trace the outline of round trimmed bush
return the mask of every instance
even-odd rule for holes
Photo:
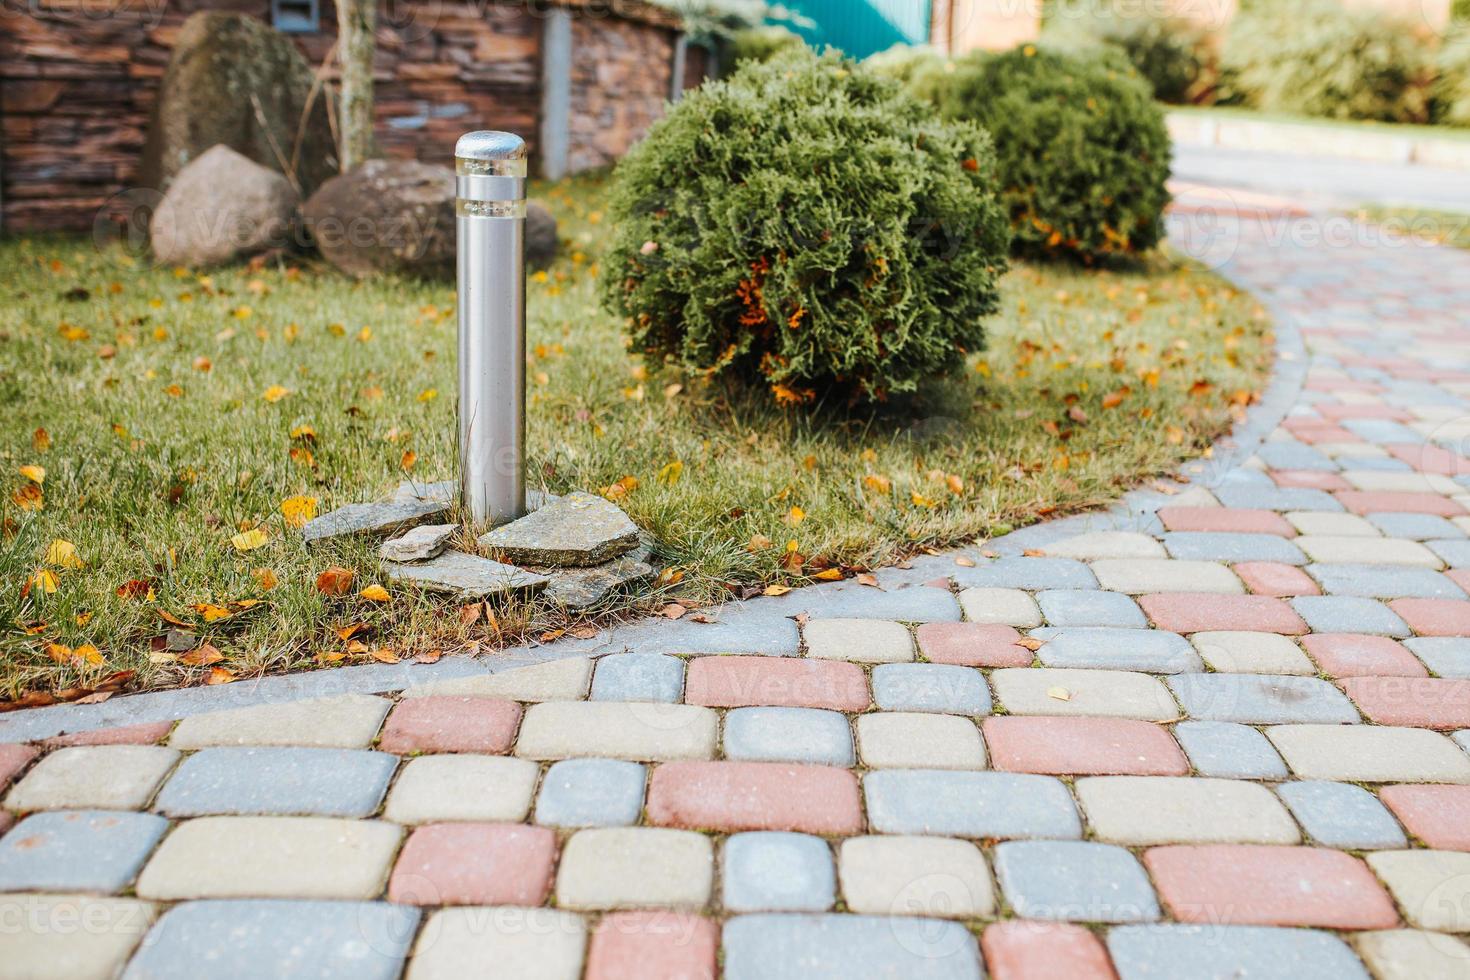
[[[982,317],[994,311],[1009,240],[989,141],[977,127],[946,123],[892,80],[878,77],[832,51],[820,57],[802,50],[764,64],[747,62],[734,76],[687,94],[617,166],[610,204],[615,230],[603,278],[604,304],[627,318],[633,346],[650,358],[708,375],[735,376],[764,386],[782,403],[811,403],[830,393],[861,403],[914,392],[924,382],[952,368],[983,343]]]
[[[804,46],[802,39],[790,30],[780,26],[767,26],[740,31],[734,34],[730,45],[732,62],[737,65],[745,61],[765,62],[785,53]]]
[[[1438,54],[1439,75],[1434,90],[1434,122],[1455,126],[1470,126],[1470,26],[1458,26],[1447,37]]]
[[[1345,8],[1335,0],[1293,0],[1289,3],[1256,4],[1244,10],[1232,23],[1221,57],[1222,81],[1231,99],[1265,110],[1330,118],[1419,123],[1428,119],[1428,82],[1434,73],[1430,51],[1407,23],[1370,10]]]
[[[931,47],[924,45],[912,46],[901,43],[871,55],[862,62],[864,67],[878,74],[895,79],[902,83],[908,92],[918,98],[933,103],[937,102],[939,91],[945,83],[945,76],[952,70],[950,62]]]
[[[1027,45],[999,54],[978,54],[961,58],[940,95],[941,110],[949,118],[974,121],[990,131],[996,147],[1003,199],[1009,210],[1016,254],[1036,258],[1070,258],[1090,263],[1110,257],[1134,255],[1157,245],[1162,233],[1162,213],[1170,198],[1165,186],[1169,174],[1170,144],[1162,113],[1147,84],[1121,55],[1105,47],[1079,53]]]
[[[1167,103],[1180,104],[1195,101],[1208,84],[1209,66],[1204,31],[1182,20],[1112,7],[1096,9],[1076,5],[1069,8],[1065,7],[1049,22],[1043,42],[1051,46],[1079,49],[1092,45],[1104,44],[1116,47],[1151,85],[1157,98]]]

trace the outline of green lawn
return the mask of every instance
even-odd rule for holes
[[[1470,248],[1470,215],[1459,213],[1416,208],[1369,205],[1360,209],[1356,216],[1361,220],[1367,220],[1394,234],[1405,235],[1432,242],[1463,248]]]
[[[4,534],[0,549],[0,694],[74,697],[103,683],[141,687],[217,682],[269,671],[421,655],[577,626],[552,611],[516,607],[466,625],[453,605],[391,586],[386,602],[359,595],[364,586],[385,585],[368,544],[306,550],[281,509],[284,500],[314,498],[317,511],[390,493],[401,478],[440,479],[453,475],[455,321],[453,287],[384,279],[355,283],[313,263],[277,263],[198,274],[149,266],[75,238],[0,242],[7,283],[0,307],[0,450],[4,463]],[[660,595],[712,599],[771,584],[837,577],[1101,502],[1199,452],[1253,396],[1269,368],[1269,322],[1255,303],[1206,273],[1158,259],[1147,269],[1125,273],[1022,266],[1008,276],[989,351],[904,413],[870,416],[784,411],[755,396],[644,366],[626,352],[618,323],[594,307],[596,264],[606,234],[596,179],[536,189],[563,221],[564,257],[530,284],[531,481],[553,491],[606,488],[658,541],[667,573]],[[183,659],[162,647],[171,620],[188,624],[218,649]],[[346,595],[326,596],[313,583],[334,564],[358,573]]]

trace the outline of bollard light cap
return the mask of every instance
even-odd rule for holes
[[[523,160],[527,153],[526,143],[522,138],[512,133],[496,131],[477,131],[462,135],[456,143],[455,154],[457,159],[484,161],[504,161]]]

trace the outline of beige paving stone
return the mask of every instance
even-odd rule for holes
[[[108,746],[80,746],[63,748],[46,755],[11,790],[5,800],[5,808],[18,812],[58,809],[91,809],[138,810],[147,805],[164,776],[172,769],[180,754],[176,750],[154,746],[112,745]]]
[[[1369,470],[1345,470],[1340,475],[1356,489],[1365,491],[1386,492],[1436,493],[1453,496],[1465,489],[1448,477],[1424,473]]]
[[[1124,671],[1060,668],[1007,668],[994,671],[990,682],[997,699],[1012,715],[1072,715],[1132,718],[1155,721],[1174,720],[1181,714],[1171,694],[1159,679],[1143,673]]]
[[[1470,535],[1470,516],[1460,516],[1451,518],[1451,521],[1456,527]]]
[[[63,894],[0,894],[0,976],[8,980],[110,980],[118,975],[129,956],[144,937],[157,914],[153,903],[129,899]]]
[[[1470,853],[1418,849],[1374,852],[1366,855],[1366,861],[1391,893],[1406,921],[1417,928],[1455,933],[1470,933]]]
[[[248,745],[359,748],[370,745],[391,705],[388,699],[360,694],[348,694],[340,696],[261,705],[191,716],[180,722],[169,739],[169,746],[181,749],[194,749],[215,746]]]
[[[849,911],[860,914],[912,916],[967,919],[992,916],[995,907],[992,881],[983,855],[979,848],[967,841],[939,837],[886,835],[849,838],[839,848],[839,876],[842,894]]]
[[[495,697],[528,702],[580,700],[587,698],[594,662],[588,657],[572,657],[503,671],[493,674],[442,681],[410,688],[402,692],[405,698],[446,695]]]
[[[437,755],[415,758],[406,764],[389,793],[383,814],[386,819],[401,824],[418,824],[445,821],[521,821],[528,813],[539,772],[537,765],[524,759],[473,755]]]
[[[643,762],[714,758],[718,737],[718,714],[712,709],[693,705],[588,701],[584,702],[547,702],[530,706],[523,719],[515,753],[525,759],[554,760],[575,757],[601,757]]]
[[[1034,598],[1023,590],[1004,588],[976,588],[963,589],[958,598],[965,617],[969,621],[977,623],[1007,625],[1024,628],[1040,626],[1042,622],[1041,612]]]
[[[1165,559],[1137,559],[1133,560],[1106,560],[1093,562],[1091,568],[1104,589],[1136,595],[1159,592],[1244,593],[1245,587],[1227,566],[1215,562]]]
[[[1368,538],[1356,536],[1334,536],[1309,534],[1296,537],[1293,542],[1314,561],[1328,563],[1391,564],[1441,568],[1442,560],[1425,546],[1415,541],[1391,538]]]
[[[1330,442],[1313,444],[1313,448],[1327,456],[1335,458],[1340,456],[1385,458],[1390,455],[1385,449],[1371,443],[1355,442]]]
[[[1300,512],[1287,512],[1285,516],[1301,535],[1335,537],[1355,537],[1378,538],[1382,536],[1378,528],[1364,518],[1356,515],[1342,513],[1304,511]]]
[[[1362,932],[1353,937],[1353,944],[1377,980],[1463,980],[1470,975],[1470,946],[1460,939],[1443,933],[1408,929]]]
[[[908,628],[901,623],[878,620],[837,618],[808,621],[802,632],[808,656],[821,659],[842,660],[860,663],[878,663],[909,662],[915,659],[913,638]]]
[[[981,769],[986,767],[986,752],[977,726],[967,718],[926,713],[879,712],[859,716],[856,727],[859,756],[865,765],[875,768]]]
[[[662,828],[621,827],[583,830],[572,835],[563,850],[555,886],[557,904],[563,908],[593,910],[652,908],[701,909],[710,900],[714,877],[714,852],[710,838],[697,832]]]
[[[417,939],[405,976],[406,980],[577,980],[581,976],[586,946],[586,926],[581,916],[549,908],[483,907],[444,908],[429,917]]]
[[[1097,559],[1162,558],[1166,556],[1166,551],[1160,542],[1148,535],[1135,532],[1102,531],[1083,534],[1068,538],[1045,547],[1044,551],[1048,556],[1067,557],[1087,561]]]
[[[1314,675],[1317,669],[1292,639],[1277,634],[1243,631],[1206,631],[1193,634],[1190,640],[1206,663],[1217,672],[1283,675]]]
[[[136,892],[142,898],[169,900],[231,898],[370,899],[382,891],[403,831],[397,825],[381,821],[307,817],[245,817],[219,816],[183,821],[166,837],[139,877]]]
[[[1470,757],[1445,735],[1424,729],[1368,725],[1301,724],[1272,726],[1265,732],[1296,776],[1306,779],[1376,782],[1470,783]]]
[[[1215,507],[1221,506],[1217,498],[1207,489],[1201,486],[1193,486],[1169,498],[1166,505],[1171,507],[1182,508]]]
[[[1297,844],[1300,839],[1299,829],[1282,803],[1269,789],[1255,783],[1227,779],[1184,777],[1109,776],[1084,778],[1075,783],[1078,799],[1096,839],[1127,845],[1155,845],[1179,843],[1234,843]]]

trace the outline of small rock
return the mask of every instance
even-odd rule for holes
[[[198,637],[192,633],[172,627],[165,635],[165,646],[167,651],[176,653],[192,651],[198,644]]]
[[[304,540],[309,544],[335,537],[347,535],[368,535],[383,536],[392,535],[425,522],[434,517],[447,514],[450,506],[447,502],[419,501],[402,503],[384,502],[350,504],[308,522],[303,529]]]
[[[150,239],[155,259],[165,266],[181,265],[196,268],[216,265],[290,245],[299,197],[286,178],[223,145],[216,145],[183,167],[171,183],[150,221]]]
[[[422,525],[413,528],[402,535],[384,542],[378,553],[383,560],[399,562],[419,562],[434,558],[443,552],[459,525],[452,524]]]
[[[479,539],[481,546],[501,550],[508,561],[535,566],[582,567],[602,564],[635,548],[639,542],[638,528],[620,508],[603,498],[583,492],[576,492],[551,501],[527,516],[492,530]]]
[[[408,564],[385,562],[383,568],[391,580],[417,586],[430,591],[451,593],[470,599],[489,598],[523,591],[538,592],[547,586],[548,580],[545,576],[463,552],[448,551],[438,557],[422,563]]]
[[[652,550],[644,546],[630,553],[600,565],[588,568],[550,569],[541,572],[551,579],[543,597],[569,611],[580,612],[596,605],[616,589],[652,578],[656,570],[648,561]]]

